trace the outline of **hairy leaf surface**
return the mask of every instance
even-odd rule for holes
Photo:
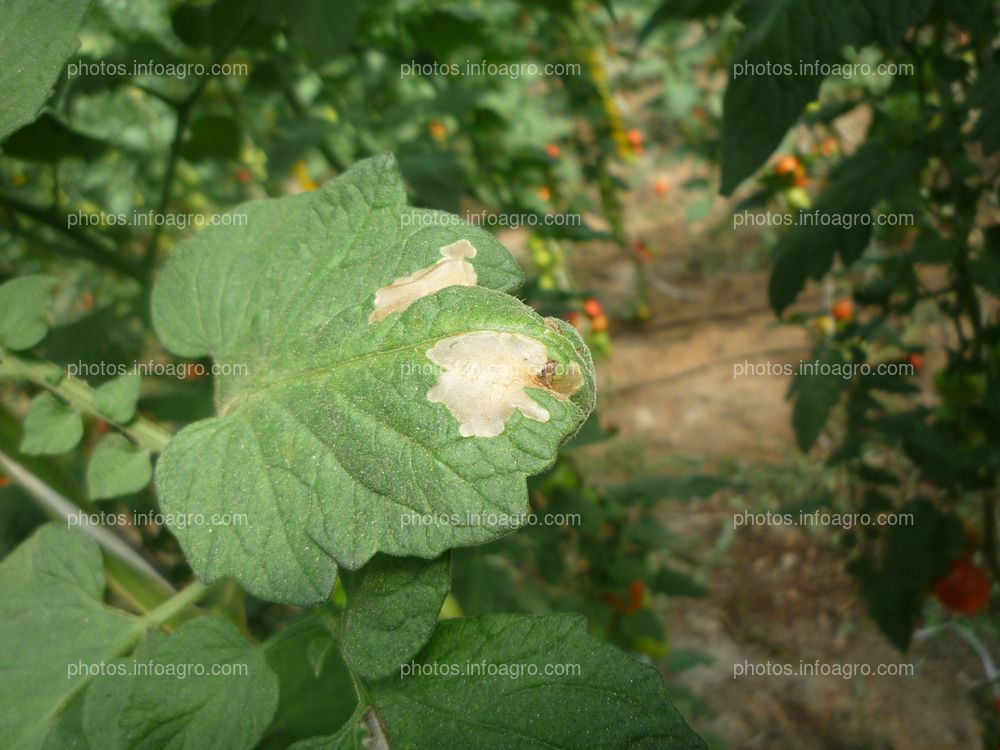
[[[103,605],[104,578],[101,554],[96,542],[79,532],[52,523],[42,527],[0,564],[0,596],[5,604],[0,623],[0,701],[4,708],[0,715],[0,747],[32,750],[42,747],[54,731],[69,703],[90,680],[87,669],[125,653],[143,632],[137,620]]]
[[[29,0],[0,0],[0,18],[4,19],[0,27],[0,89],[5,99],[0,110],[0,139],[34,119],[54,84],[65,61],[78,46],[77,32],[90,0],[47,0],[43,3]]]
[[[488,234],[445,213],[408,208],[393,157],[385,155],[366,160],[314,193],[246,204],[232,211],[247,218],[243,226],[211,226],[177,249],[162,273],[153,293],[153,319],[162,341],[177,354],[190,357],[210,355],[219,363],[236,367],[216,380],[216,417],[190,425],[175,436],[158,462],[156,481],[163,509],[171,513],[246,513],[246,523],[174,529],[199,577],[208,582],[229,574],[261,598],[300,604],[322,601],[331,591],[337,564],[356,570],[377,552],[432,558],[451,547],[486,542],[512,530],[528,510],[525,477],[545,468],[594,407],[593,369],[588,350],[571,326],[540,316],[506,293],[521,284],[520,270],[508,251]]]
[[[371,705],[362,722],[372,746],[400,750],[433,747],[473,747],[489,750],[512,748],[669,748],[673,750],[701,750],[706,747],[672,705],[657,671],[614,647],[590,638],[582,618],[566,615],[531,616],[491,615],[439,622],[433,638],[404,675],[370,686]],[[349,725],[332,737],[311,739],[295,746],[295,750],[324,750],[359,747],[357,728]]]
[[[415,655],[430,637],[450,585],[450,554],[431,561],[414,558],[397,558],[381,555],[374,558],[349,580],[347,605],[344,615],[342,639],[345,659],[354,671],[367,679],[377,679],[397,672],[404,661]]]

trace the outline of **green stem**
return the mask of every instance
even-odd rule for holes
[[[132,650],[149,628],[163,625],[192,605],[203,596],[206,590],[205,586],[196,580],[162,604],[136,620],[136,626],[122,642],[113,651],[114,656],[122,656]],[[50,715],[50,719],[60,715],[91,683],[91,678],[79,680],[66,694]]]
[[[207,591],[206,587],[200,581],[195,580],[175,595],[140,618],[138,622],[144,630],[153,627],[158,627],[166,623],[201,599]]]
[[[136,417],[127,424],[116,423],[99,412],[94,402],[94,390],[84,381],[65,375],[60,367],[52,363],[34,361],[0,350],[0,379],[6,378],[20,380],[27,380],[43,387],[64,400],[77,410],[91,414],[110,423],[137,442],[141,446],[155,453],[161,453],[172,437],[171,433],[155,423],[142,417]]]
[[[298,98],[297,94],[291,86],[287,85],[283,87],[282,92],[290,107],[297,118],[304,119],[309,116],[307,108]],[[339,173],[345,171],[347,167],[336,155],[326,142],[322,142],[318,145],[318,149],[330,167]]]
[[[186,134],[189,120],[195,105],[213,76],[206,73],[198,81],[190,93],[181,101],[173,104],[176,109],[176,117],[175,128],[169,152],[157,211],[161,216],[165,213],[170,201],[184,139]],[[143,265],[143,274],[146,281],[151,281],[156,265],[158,244],[163,230],[163,223],[159,222],[155,226],[145,250]],[[228,55],[247,26],[245,20],[235,31],[213,60],[213,65],[222,61]]]
[[[62,254],[81,257],[123,275],[137,280],[141,279],[141,274],[135,265],[116,253],[112,248],[97,240],[89,233],[79,228],[69,226],[67,215],[56,211],[51,211],[10,196],[0,195],[0,205],[12,214],[18,214],[56,231],[73,241],[75,248],[62,247]],[[22,229],[13,224],[8,229],[21,234],[25,234]],[[59,247],[54,243],[49,246],[54,249]]]

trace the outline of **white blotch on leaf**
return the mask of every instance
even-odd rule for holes
[[[427,392],[429,402],[444,404],[458,421],[460,434],[464,437],[495,437],[503,432],[506,420],[518,409],[525,417],[541,422],[548,422],[550,413],[525,392],[525,387],[544,388],[560,399],[565,399],[580,387],[582,376],[575,366],[559,380],[555,380],[557,364],[549,359],[545,346],[532,338],[507,332],[478,331],[453,336],[437,342],[427,353],[427,357],[441,369],[437,383]]]
[[[467,259],[475,257],[477,251],[470,241],[462,239],[440,249],[443,257],[430,266],[419,270],[408,276],[400,277],[387,286],[378,289],[375,294],[374,309],[369,318],[369,323],[380,321],[391,314],[405,309],[418,299],[450,286],[474,286],[477,282],[477,275],[475,269]]]
[[[370,750],[392,750],[384,728],[379,718],[373,708],[368,708],[363,716],[363,722],[368,734],[362,744]]]

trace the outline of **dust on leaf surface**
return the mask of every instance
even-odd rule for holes
[[[212,226],[179,246],[164,269],[153,292],[153,317],[160,339],[175,353],[239,366],[216,380],[217,417],[192,424],[174,436],[158,463],[155,483],[165,512],[239,515],[239,522],[173,529],[200,578],[208,582],[230,574],[256,596],[306,605],[326,598],[333,586],[337,564],[356,570],[377,552],[432,558],[451,547],[482,543],[512,530],[512,525],[461,521],[468,516],[521,515],[528,511],[525,478],[551,465],[559,445],[574,433],[594,406],[593,366],[584,343],[570,327],[546,321],[507,293],[521,285],[522,274],[511,254],[488,233],[440,212],[409,208],[393,157],[384,155],[361,162],[321,189],[308,194],[245,204],[233,210],[248,217],[243,226]],[[426,354],[440,341],[474,332],[506,333],[535,342],[545,353],[545,370],[525,397],[550,416],[545,422],[514,412],[495,437],[466,437],[450,407],[427,399],[441,372]],[[401,308],[373,321],[379,292],[403,279],[427,278],[450,262],[472,265],[478,285],[432,283]],[[460,518],[459,522],[408,523],[414,518]]]

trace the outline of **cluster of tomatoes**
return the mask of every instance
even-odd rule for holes
[[[591,332],[596,333],[603,333],[609,330],[609,323],[601,304],[596,298],[587,298],[583,304],[583,310],[588,319]],[[580,329],[582,321],[580,313],[574,310],[566,313],[566,320],[576,328]]]
[[[600,593],[601,600],[619,614],[626,615],[635,613],[642,607],[646,596],[645,584],[639,579],[631,581],[624,593],[620,594],[605,590]]]

